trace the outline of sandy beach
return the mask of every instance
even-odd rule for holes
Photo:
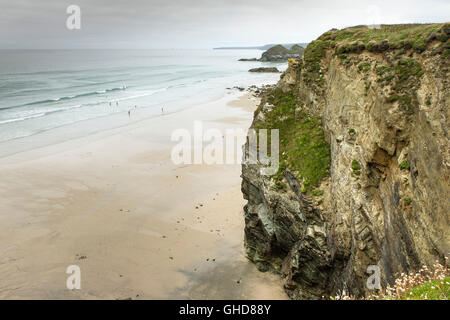
[[[230,92],[221,99],[174,113],[148,119],[135,119],[132,113],[128,123],[117,128],[13,154],[0,159],[0,299],[287,299],[280,281],[276,275],[258,272],[255,266],[246,259],[243,246],[244,221],[242,208],[244,203],[240,189],[240,165],[174,165],[169,157],[174,142],[170,141],[171,132],[178,128],[192,129],[194,120],[202,120],[205,127],[224,129],[249,127],[257,100],[244,93]],[[66,267],[77,264],[81,270],[81,290],[67,290],[66,285]],[[0,148],[7,148],[9,144],[2,144]],[[14,143],[27,143],[17,139]],[[40,140],[39,134],[32,139]]]

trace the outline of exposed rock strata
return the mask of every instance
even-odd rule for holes
[[[450,101],[448,40],[450,28],[448,23],[437,33],[429,35],[425,47],[417,49],[410,45],[395,48],[387,41],[361,47],[353,45],[343,52],[339,43],[327,41],[338,31],[331,31],[320,38],[327,46],[320,47],[318,42],[310,44],[311,48],[323,49],[320,55],[315,51],[301,60],[290,64],[277,86],[285,92],[294,93],[297,99],[296,110],[321,117],[323,130],[331,152],[329,175],[317,187],[323,194],[319,197],[303,190],[303,182],[295,168],[286,168],[281,178],[286,188],[278,189],[273,177],[260,175],[259,165],[244,164],[242,168],[242,191],[248,202],[245,207],[245,243],[247,255],[261,270],[277,272],[283,277],[287,293],[293,299],[315,299],[337,294],[343,290],[353,295],[362,296],[368,293],[366,269],[370,265],[377,265],[381,272],[381,282],[383,289],[401,273],[416,270],[422,265],[431,265],[437,260],[444,263],[444,256],[450,252],[450,195],[449,184],[450,154],[448,130]],[[276,107],[264,97],[256,113],[254,123],[263,122],[268,112]],[[405,65],[413,70],[404,76]],[[318,56],[318,62],[310,58]]]

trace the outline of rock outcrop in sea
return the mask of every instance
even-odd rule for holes
[[[418,270],[423,265],[431,265],[437,260],[442,263],[450,250],[450,184],[449,111],[450,23],[418,25],[383,25],[379,30],[361,26],[326,32],[307,46],[302,59],[292,60],[275,88],[265,93],[254,117],[252,127],[256,129],[280,129],[280,167],[275,175],[267,176],[260,174],[261,165],[244,163],[242,167],[242,191],[248,202],[245,206],[245,244],[247,256],[262,271],[276,272],[283,278],[286,292],[292,299],[319,299],[343,292],[360,297],[373,292],[366,286],[368,266],[379,267],[382,289],[392,282],[402,273]]]
[[[275,67],[261,67],[257,68],[253,68],[249,70],[249,72],[266,73],[279,73],[280,71]]]

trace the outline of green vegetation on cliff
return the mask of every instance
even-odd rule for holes
[[[303,187],[304,192],[312,190],[319,185],[320,181],[329,174],[329,169],[331,160],[330,153],[330,146],[325,140],[320,117],[313,116],[308,114],[297,107],[297,100],[292,92],[284,92],[280,89],[275,89],[268,95],[268,102],[275,106],[269,111],[264,114],[264,121],[259,121],[254,124],[254,129],[279,129],[280,147],[280,164],[279,171],[274,177],[280,190],[284,188],[280,181],[286,168],[292,171],[297,171]]]
[[[419,52],[424,51],[428,43],[434,40],[444,43],[448,41],[450,30],[450,24],[410,24],[388,25],[382,25],[378,28],[370,28],[366,26],[357,26],[339,30],[330,30],[319,37],[318,40],[325,41],[329,41],[340,45],[336,47],[337,53],[359,52],[365,49],[374,52],[382,52],[391,49],[413,49]]]
[[[333,29],[323,34],[316,40],[311,42],[304,51],[304,59],[305,67],[309,74],[305,76],[310,78],[320,84],[322,82],[321,69],[321,60],[325,57],[327,50],[334,49],[333,53],[340,57],[342,60],[346,60],[348,53],[359,53],[365,50],[376,53],[381,53],[387,51],[397,50],[397,56],[401,56],[411,49],[418,52],[422,52],[426,49],[428,45],[434,41],[441,42],[438,46],[433,48],[433,54],[441,54],[443,58],[447,58],[450,53],[450,23],[442,23],[440,24],[415,24],[393,25],[381,25],[380,28],[370,28],[366,26],[359,26],[347,28],[341,30]],[[364,63],[359,66],[361,71],[367,72],[370,66]]]
[[[428,49],[427,54],[438,55],[445,61],[450,57],[450,24],[445,22],[440,24],[415,24],[393,25],[382,25],[378,28],[370,28],[366,26],[357,26],[340,30],[334,29],[323,34],[316,40],[310,43],[305,50],[302,61],[297,62],[296,67],[301,73],[303,81],[319,96],[324,89],[326,68],[323,62],[325,57],[337,56],[341,64],[347,67],[355,65],[360,72],[366,75],[372,70],[378,76],[377,83],[382,87],[389,86],[386,103],[398,103],[401,109],[408,115],[412,114],[417,107],[418,103],[416,92],[420,84],[420,80],[424,72],[418,57],[414,53],[421,53]],[[367,55],[359,56],[364,51],[383,55],[387,58],[381,63]],[[367,94],[372,84],[368,79],[365,86]],[[431,100],[426,102],[431,105]]]
[[[360,175],[361,171],[360,172],[361,168],[361,167],[360,163],[356,160],[352,160],[352,164],[351,165],[353,173],[353,174],[358,175]]]
[[[338,30],[330,30],[308,45],[303,54],[303,59],[291,65],[301,76],[304,83],[312,88],[315,93],[319,95],[324,91],[326,67],[322,61],[328,56],[338,56],[343,64],[348,67],[354,64],[360,72],[366,74],[372,70],[378,76],[377,83],[382,87],[389,86],[386,97],[386,103],[397,103],[406,114],[413,113],[418,103],[416,94],[423,72],[421,64],[411,53],[415,52],[422,53],[433,42],[430,53],[444,56],[449,47],[450,23],[441,24],[423,24],[383,25],[378,28],[370,28],[366,26],[359,26]],[[311,115],[297,107],[297,99],[293,93],[276,89],[269,96],[267,101],[275,106],[264,114],[265,120],[255,125],[256,128],[278,128],[280,132],[280,151],[282,164],[276,178],[278,186],[282,189],[281,179],[285,168],[298,172],[303,184],[303,192],[313,190],[328,173],[330,162],[330,148],[324,138],[320,118]],[[382,62],[361,58],[358,54],[364,51],[390,56]],[[278,54],[286,53],[287,49],[281,46],[276,46],[268,50]],[[355,168],[355,160],[352,164],[353,173],[359,176],[361,168]],[[371,87],[371,82],[366,80],[366,95]]]
[[[363,27],[334,30],[310,44],[301,60],[290,59],[288,68],[274,90],[265,93],[254,118],[253,129],[280,129],[280,170],[271,177],[262,175],[259,166],[242,165],[242,190],[248,202],[244,209],[246,221],[245,238],[248,257],[262,269],[281,273],[289,297],[296,299],[317,299],[328,297],[343,299],[379,299],[448,298],[448,289],[435,286],[448,286],[448,264],[432,267],[428,264],[436,258],[441,264],[447,248],[440,241],[448,226],[441,218],[446,216],[448,206],[440,191],[447,186],[443,159],[446,155],[447,127],[441,116],[447,106],[449,61],[443,59],[443,46],[448,44],[449,24],[435,25],[415,25],[392,27],[404,34],[401,41],[384,26],[380,30]],[[380,267],[380,289],[371,291],[367,285],[367,266],[375,263]],[[421,48],[419,39],[426,39],[426,46]],[[368,37],[364,34],[376,33],[379,38]],[[424,283],[439,280],[429,285]]]
[[[405,160],[403,161],[399,164],[399,166],[402,170],[403,169],[409,170],[410,168],[409,162]]]
[[[441,280],[439,279],[427,282],[421,285],[417,286],[413,288],[402,296],[402,300],[450,300],[450,277],[447,277]]]
[[[430,268],[423,266],[419,271],[412,271],[408,274],[402,273],[393,283],[392,287],[389,283],[386,289],[381,288],[378,292],[372,293],[360,298],[367,300],[448,300],[450,297],[450,270],[447,264],[448,259],[446,257],[444,265],[437,262]],[[341,300],[350,300],[357,299],[357,297],[343,294],[344,295],[330,296],[332,300],[340,299]]]
[[[303,56],[304,66],[306,72],[303,73],[303,80],[308,84],[315,86],[316,90],[321,87],[324,83],[324,78],[321,72],[321,61],[325,56],[327,50],[331,45],[329,41],[323,41],[317,40],[310,43],[307,47],[305,51]],[[299,65],[300,69],[302,66],[300,63]]]
[[[387,102],[394,102],[398,101],[400,106],[408,113],[412,113],[415,105],[417,105],[416,91],[419,86],[419,81],[423,74],[422,68],[419,62],[411,58],[404,58],[397,57],[397,60],[392,63],[392,66],[377,66],[375,69],[378,76],[379,76],[378,81],[382,86],[391,85],[392,93],[387,98]]]

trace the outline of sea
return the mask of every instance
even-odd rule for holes
[[[122,115],[126,118],[131,114],[138,114],[142,117],[154,117],[177,111],[222,97],[235,87],[245,87],[277,82],[280,74],[270,74],[248,73],[249,68],[264,66],[274,66],[284,71],[286,63],[240,62],[239,58],[261,57],[262,50],[172,50],[0,50],[0,143],[32,136],[40,133],[90,120],[92,130],[84,128],[87,134],[96,129],[94,119],[107,119],[112,115]],[[106,127],[113,127],[119,123],[110,122]]]

